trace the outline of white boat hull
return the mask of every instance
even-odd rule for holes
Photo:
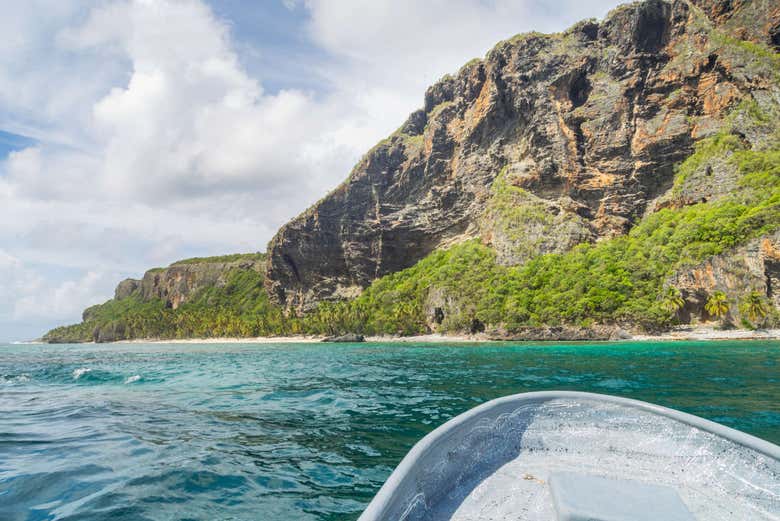
[[[359,521],[400,520],[553,520],[565,518],[556,508],[549,480],[555,473],[576,472],[586,476],[674,488],[694,520],[780,520],[780,448],[763,440],[692,415],[634,400],[580,392],[542,392],[521,394],[493,400],[452,419],[421,440],[400,463],[362,515]],[[662,516],[664,507],[659,501],[657,514]]]

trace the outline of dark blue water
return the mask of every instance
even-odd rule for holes
[[[512,393],[549,389],[584,390],[627,396],[681,409],[780,443],[780,342],[752,342],[443,346],[397,345],[84,345],[78,346],[0,345],[0,520],[132,520],[210,519],[262,520],[355,519],[397,462],[418,439],[449,418],[487,400]]]

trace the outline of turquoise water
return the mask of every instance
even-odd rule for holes
[[[0,520],[151,520],[190,519],[274,520],[355,519],[400,459],[417,440],[449,418],[487,400],[512,393],[549,389],[583,390],[626,396],[682,409],[780,444],[780,342],[745,342],[449,346],[381,344],[335,345],[144,345],[0,345]]]

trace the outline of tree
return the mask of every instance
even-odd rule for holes
[[[685,301],[681,294],[680,290],[673,286],[669,286],[666,291],[661,305],[663,309],[673,315],[674,315],[685,305]]]
[[[725,293],[721,291],[716,291],[711,295],[710,295],[705,305],[705,311],[712,316],[722,320],[728,313],[730,309],[730,303]]]
[[[749,319],[753,322],[764,319],[767,315],[767,311],[764,299],[760,292],[754,290],[745,297],[742,306],[742,311],[747,314]]]

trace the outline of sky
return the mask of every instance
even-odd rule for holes
[[[0,52],[0,341],[33,339],[55,325],[79,322],[82,309],[109,299],[118,281],[186,257],[262,251],[279,226],[309,206],[346,177],[352,166],[370,147],[402,124],[410,112],[422,106],[425,88],[474,57],[481,57],[500,40],[531,30],[550,32],[562,30],[583,18],[601,18],[619,2],[609,0],[229,0],[1,0],[0,34],[4,36]]]

